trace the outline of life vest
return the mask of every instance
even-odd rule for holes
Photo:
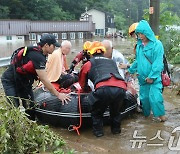
[[[11,57],[11,64],[15,66],[16,72],[22,74],[26,75],[27,74],[31,74],[36,75],[36,72],[32,61],[30,60],[26,63],[24,62],[24,58],[27,54],[29,52],[41,52],[41,49],[39,47],[35,46],[30,46],[26,47],[21,47],[14,51]]]
[[[111,59],[101,56],[97,56],[95,57],[94,57],[90,59],[91,65],[91,69],[88,75],[88,77],[93,83],[95,85],[100,82],[103,81],[105,81],[111,78],[111,76],[115,76],[114,77],[123,81],[125,80],[121,77],[121,76],[118,71],[118,69],[115,62]]]

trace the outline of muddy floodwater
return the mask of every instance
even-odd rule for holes
[[[177,96],[175,91],[168,88],[167,87],[164,91],[165,104],[166,114],[168,120],[164,123],[153,120],[153,117],[146,118],[140,113],[136,113],[132,116],[125,118],[122,122],[122,129],[120,135],[112,135],[110,131],[110,126],[104,126],[104,131],[105,135],[100,138],[93,136],[91,128],[87,129],[80,130],[80,136],[78,136],[76,132],[70,132],[66,129],[58,128],[51,128],[56,132],[65,139],[69,147],[74,149],[79,153],[88,154],[105,153],[120,154],[118,153],[125,154],[142,154],[140,153],[149,154],[180,154],[180,96]],[[171,147],[170,144],[170,139],[175,136]],[[174,133],[171,132],[177,127],[177,131]],[[179,144],[176,143],[179,139]]]
[[[80,129],[80,135],[79,137],[75,131],[70,132],[66,129],[62,128],[55,128],[51,126],[51,129],[64,138],[67,143],[68,147],[73,148],[76,153],[87,154],[105,153],[118,154],[176,154],[180,154],[180,96],[176,95],[176,91],[166,87],[163,93],[164,94],[166,114],[168,120],[164,123],[153,120],[152,116],[145,118],[141,113],[137,113],[124,119],[121,126],[121,134],[117,135],[111,134],[110,130],[110,126],[104,126],[104,136],[99,138],[95,137],[92,133],[92,128]],[[115,48],[118,49],[127,57],[132,54],[132,43],[118,39],[114,39],[113,42]],[[83,41],[72,41],[73,46],[72,53],[68,57],[69,63],[76,54],[82,49]],[[6,52],[6,56],[10,55],[10,49],[16,49],[13,46],[8,44],[8,51]]]

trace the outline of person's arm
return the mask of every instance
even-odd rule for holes
[[[150,74],[149,73],[148,78],[154,80],[159,77],[163,69],[163,59],[164,49],[162,43],[159,41],[158,41],[154,50],[153,54],[154,54],[153,56],[155,57],[153,62],[152,64],[152,68]]]
[[[82,89],[84,90],[86,86],[88,79],[87,80],[87,75],[90,70],[91,66],[91,62],[89,61],[83,65],[80,72],[79,77],[79,83]]]
[[[126,69],[130,67],[130,64],[122,63],[120,63],[119,66],[119,68],[124,69]]]
[[[69,70],[68,63],[67,62],[66,55],[63,56],[64,63],[64,67],[66,71]]]
[[[70,68],[68,72],[68,73],[72,73],[73,70],[74,72],[74,68],[83,58],[83,51],[82,51],[80,52],[79,52],[73,60],[70,66]]]
[[[36,72],[39,78],[46,88],[53,94],[58,97],[58,100],[59,98],[62,102],[62,104],[63,106],[65,102],[67,105],[69,100],[70,102],[70,96],[67,95],[63,93],[59,93],[53,86],[49,80],[48,80],[46,72],[44,69],[36,69]]]
[[[120,66],[121,69],[128,69],[128,72],[131,74],[135,74],[133,73],[137,72],[137,61],[136,60],[131,64],[133,65],[121,63]]]
[[[131,74],[133,74],[137,72],[137,60],[135,60],[132,64],[132,65],[127,64],[129,65],[128,72]]]

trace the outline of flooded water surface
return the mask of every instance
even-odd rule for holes
[[[66,129],[60,128],[51,128],[56,132],[65,139],[69,146],[69,147],[74,149],[80,153],[96,154],[97,153],[109,153],[116,154],[120,153],[125,154],[142,154],[140,153],[147,154],[180,154],[180,101],[180,97],[176,95],[176,93],[170,89],[166,88],[164,92],[166,115],[168,119],[167,121],[163,123],[153,119],[152,115],[146,119],[141,113],[137,113],[124,119],[121,126],[122,130],[120,135],[115,135],[111,134],[110,130],[110,126],[104,126],[104,136],[100,138],[95,137],[92,133],[92,128],[84,129],[80,129],[80,136],[78,136],[76,132],[70,132]],[[167,146],[171,143],[169,139],[173,137],[171,136],[175,136],[173,142],[173,146]],[[173,147],[176,147],[178,139],[179,141],[179,145],[177,146],[178,150],[174,150]],[[172,132],[175,128],[179,128],[177,132],[173,133]]]
[[[0,58],[7,57],[11,56],[12,52],[18,48],[24,46],[32,45],[38,42],[30,41],[23,42],[19,41],[15,41],[17,42],[0,42],[1,49],[0,50]],[[112,39],[114,47],[118,49],[121,49],[122,54],[123,52],[125,55],[127,51],[125,50],[128,49],[130,47],[132,48],[130,44],[130,42],[128,42],[119,38],[115,39]],[[83,44],[83,43],[88,40],[78,39],[80,40],[71,40],[72,46],[72,53],[76,53],[82,50]],[[89,41],[95,41],[93,40],[100,41],[104,38],[95,38]],[[129,53],[132,53],[130,50]],[[59,41],[60,43],[62,42],[60,41]]]
[[[105,135],[100,138],[96,138],[92,133],[92,128],[82,129],[80,131],[80,136],[78,136],[76,132],[70,132],[66,129],[62,128],[56,128],[52,127],[50,128],[64,138],[70,148],[74,148],[77,153],[90,154],[102,153],[123,154],[143,154],[180,154],[180,107],[180,96],[176,96],[176,91],[165,87],[164,93],[163,91],[165,102],[166,115],[168,119],[166,122],[162,123],[155,120],[151,117],[146,118],[140,113],[136,113],[133,115],[124,119],[121,126],[121,134],[117,135],[111,134],[110,130],[110,126],[104,126],[104,131]],[[130,42],[124,41],[121,39],[113,39],[114,48],[120,51],[127,57],[133,53],[132,45]],[[12,51],[21,46],[26,45],[31,43],[27,42],[24,44],[4,44],[0,51],[0,57],[7,57],[11,55]],[[73,40],[72,43],[72,53],[67,57],[69,64],[77,53],[82,50],[83,42],[86,40]],[[173,133],[171,132],[176,128],[178,130]],[[98,40],[101,41],[100,37]]]

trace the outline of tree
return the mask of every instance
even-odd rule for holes
[[[10,12],[8,7],[4,6],[0,6],[0,19],[5,19],[9,18],[9,12]]]
[[[162,42],[164,46],[165,53],[169,61],[170,61],[173,63],[180,63],[180,53],[179,55],[180,49],[179,43],[180,41],[180,33],[178,30],[171,28],[174,26],[180,26],[180,19],[177,15],[177,14],[168,10],[173,10],[171,9],[175,6],[170,2],[172,1],[169,1],[165,3],[160,3],[160,39]],[[147,13],[145,13],[144,16],[145,19],[148,20],[149,20],[149,14]],[[144,12],[149,12],[148,11],[148,10],[144,10]]]
[[[21,19],[40,20],[69,20],[74,19],[74,16],[67,12],[63,11],[63,9],[57,4],[55,0],[1,0],[2,7],[1,5],[0,10],[3,10],[4,13],[5,11],[7,15],[4,14],[3,18],[17,19]]]

